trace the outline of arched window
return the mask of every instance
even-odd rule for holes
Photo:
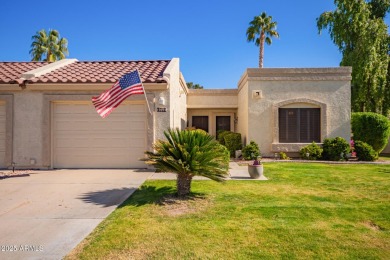
[[[301,98],[303,99],[299,99],[287,100],[274,105],[275,110],[275,128],[274,143],[309,143],[313,142],[320,143],[326,134],[327,133],[326,126],[326,104],[313,100]]]

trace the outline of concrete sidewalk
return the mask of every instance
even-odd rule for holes
[[[251,181],[268,180],[263,175],[262,178],[256,179],[251,179],[248,172],[247,166],[241,166],[239,165],[235,162],[229,162],[229,172],[230,176],[227,180],[253,180]],[[158,180],[175,180],[176,178],[176,174],[170,173],[154,173],[147,179]],[[208,178],[195,176],[197,177],[192,178],[195,180],[209,180]]]
[[[138,188],[153,172],[134,170],[57,170],[55,171],[41,171],[33,172],[27,177],[16,177],[0,180],[0,259],[60,259],[68,253],[78,244],[104,219]]]

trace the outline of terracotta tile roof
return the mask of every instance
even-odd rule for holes
[[[26,72],[43,66],[49,64],[48,62],[0,62],[0,84],[5,83],[10,83],[15,80],[20,78],[22,74]]]
[[[163,78],[163,73],[171,60],[156,60],[154,61],[77,61],[75,62],[38,77],[31,78],[28,82],[31,83],[114,83],[124,74],[136,68],[139,70],[143,83],[155,83],[166,82]],[[11,83],[20,78],[21,74],[38,67],[48,64],[43,62],[0,62],[0,84],[5,83]]]

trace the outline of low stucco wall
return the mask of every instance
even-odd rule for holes
[[[324,69],[248,69],[240,81],[239,86],[240,96],[247,96],[248,102],[248,124],[247,134],[244,127],[239,127],[240,131],[247,143],[252,140],[257,141],[264,156],[273,156],[274,152],[284,151],[285,152],[297,152],[300,148],[307,144],[283,144],[279,142],[278,108],[290,106],[303,107],[317,107],[321,108],[321,142],[324,138],[340,136],[349,141],[350,135],[350,80],[351,68],[328,68]],[[244,109],[239,108],[239,123],[246,119]]]
[[[389,140],[388,144],[385,148],[381,153],[384,154],[390,154],[390,137]]]

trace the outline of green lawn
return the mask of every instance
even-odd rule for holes
[[[338,165],[290,163],[267,163],[265,167],[265,174],[270,181],[231,181],[221,184],[210,181],[193,181],[193,190],[196,194],[192,200],[160,203],[161,197],[174,192],[175,183],[171,181],[148,181],[139,190],[97,227],[95,231],[76,248],[67,258],[72,259],[264,259],[280,258],[288,259],[389,259],[390,253],[390,165]]]
[[[379,160],[384,161],[390,161],[390,154],[382,154],[379,156]]]

